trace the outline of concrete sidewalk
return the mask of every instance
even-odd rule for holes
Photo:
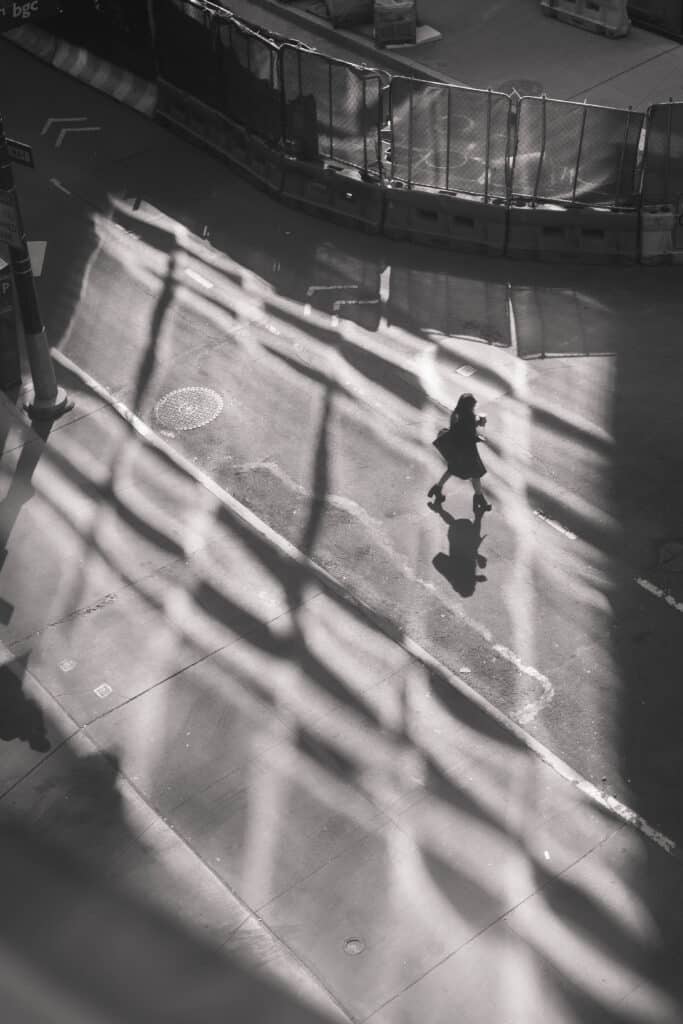
[[[633,26],[628,36],[613,40],[544,16],[537,0],[418,0],[419,22],[436,30],[441,37],[423,45],[375,48],[371,26],[336,30],[323,15],[321,3],[305,0],[283,3],[278,0],[225,0],[224,5],[240,17],[291,37],[295,37],[329,55],[376,66],[397,74],[408,74],[478,87],[532,94],[546,93],[549,97],[645,110],[650,103],[683,100],[683,45]]]
[[[536,1022],[679,1021],[682,865],[638,832],[594,803],[467,694],[466,686],[391,638],[283,541],[140,425],[136,431],[105,396],[62,366],[59,377],[77,406],[41,438],[7,400],[1,400],[0,521],[5,552],[2,568],[3,711],[2,820],[11,841],[2,849],[3,939],[15,951],[10,966],[13,998],[66,1008],[55,1020],[110,1020],[116,982],[127,992],[119,1020],[218,1020],[221,1007],[261,1000],[258,1020],[369,1020],[387,1024]],[[179,957],[187,974],[181,1015],[171,1010]],[[64,964],[88,949],[94,953],[78,973]],[[140,943],[137,957],[119,956],[132,939]],[[212,1013],[207,1013],[207,971]]]

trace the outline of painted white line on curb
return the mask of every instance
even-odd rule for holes
[[[64,193],[68,195],[72,194],[69,189],[68,189],[63,185],[55,178],[51,178],[50,181],[54,186]]]
[[[186,268],[185,271],[186,275],[203,287],[210,289],[214,287],[213,283],[201,275],[190,268]]]
[[[670,606],[679,612],[683,612],[683,603],[677,602],[673,596],[645,579],[639,577],[634,580],[640,587],[656,597],[665,601]]]
[[[560,524],[543,513],[539,510],[533,509],[533,515],[538,518],[557,531],[572,540],[576,540],[577,538],[576,534],[564,527]]]
[[[675,841],[653,827],[632,809],[584,778],[553,752],[507,716],[398,628],[387,622],[363,601],[348,591],[345,586],[259,518],[208,475],[157,434],[122,402],[116,399],[94,378],[57,349],[51,349],[52,358],[76,376],[99,397],[112,407],[142,438],[222,502],[224,506],[262,538],[325,585],[342,600],[356,608],[380,632],[396,643],[429,671],[444,678],[461,694],[589,799],[608,810],[624,823],[636,829],[670,854],[680,857],[681,853]]]

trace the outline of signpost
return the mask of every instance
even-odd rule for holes
[[[35,167],[33,156],[33,152],[31,148],[28,144],[8,138],[6,138],[7,149],[11,160],[15,162],[31,168]]]
[[[12,193],[5,191],[0,191],[0,241],[14,248],[21,246],[21,235],[17,217],[16,207]]]

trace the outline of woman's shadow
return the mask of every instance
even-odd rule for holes
[[[428,506],[437,512],[448,526],[448,553],[439,552],[432,561],[434,567],[450,584],[455,591],[463,597],[473,596],[477,583],[486,581],[487,577],[476,570],[486,568],[487,558],[479,553],[479,548],[485,537],[481,535],[482,513],[475,513],[472,521],[468,519],[454,519],[444,508],[442,503],[432,501]]]

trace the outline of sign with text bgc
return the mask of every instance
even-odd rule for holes
[[[60,0],[0,0],[0,33],[7,31],[31,20],[37,20],[57,14],[61,6]]]

